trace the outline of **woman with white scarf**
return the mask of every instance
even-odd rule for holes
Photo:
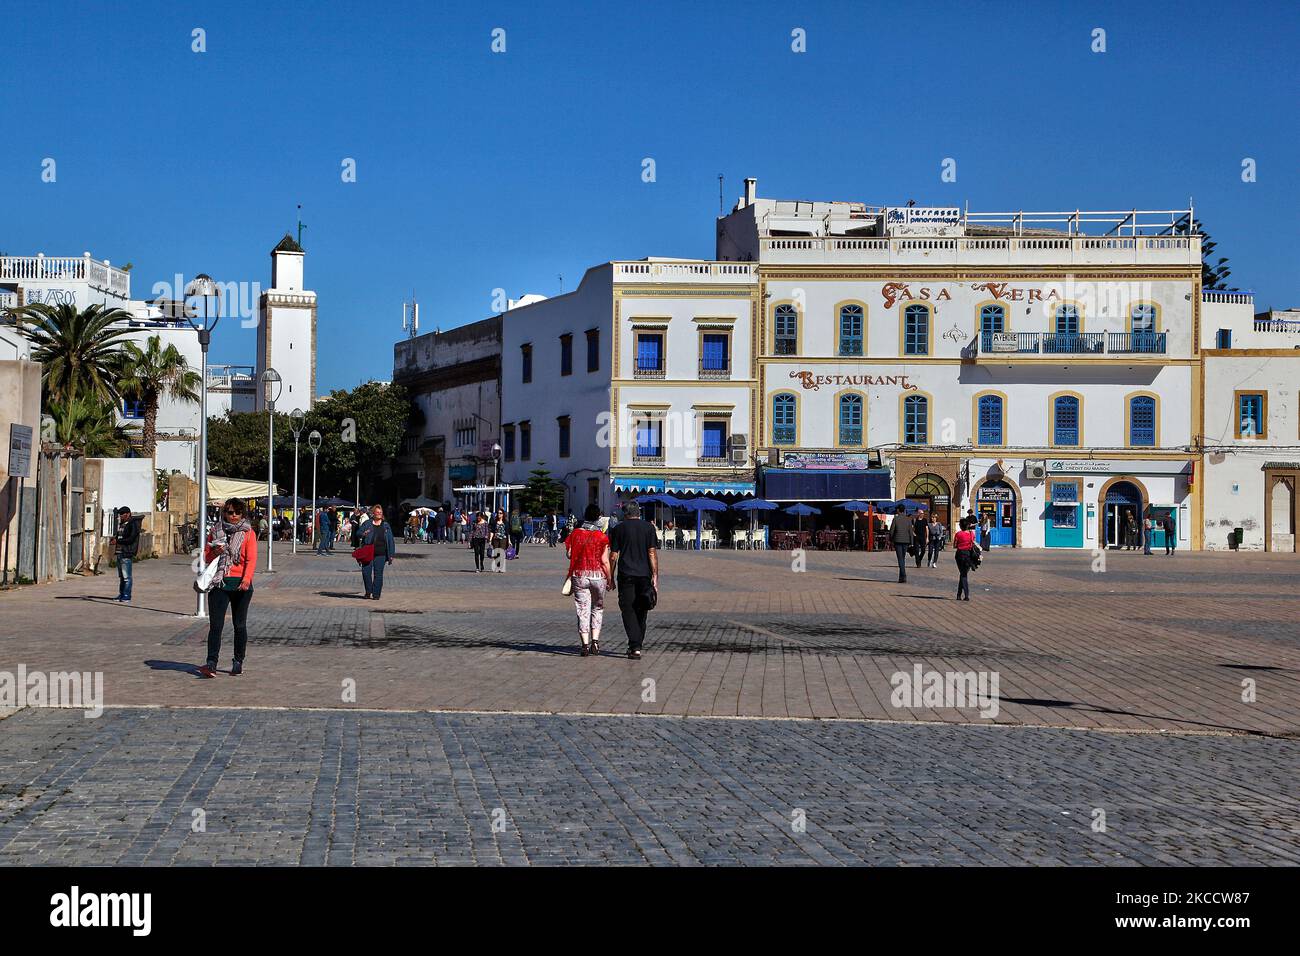
[[[217,582],[209,593],[208,601],[210,622],[206,663],[197,672],[201,678],[215,678],[227,608],[231,611],[234,634],[234,654],[230,675],[241,675],[247,644],[247,614],[252,595],[257,556],[257,537],[248,521],[244,501],[229,498],[223,507],[221,519],[211,531],[205,551],[205,564],[218,559]]]

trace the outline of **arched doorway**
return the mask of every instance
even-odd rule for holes
[[[1297,551],[1296,524],[1296,500],[1294,478],[1289,476],[1270,476],[1271,490],[1266,506],[1268,517],[1267,527],[1268,537],[1267,543],[1269,551],[1291,553]]]
[[[1102,494],[1103,536],[1102,540],[1105,547],[1112,548],[1124,547],[1128,543],[1140,544],[1140,529],[1145,507],[1142,491],[1135,482],[1128,480],[1117,480],[1107,485]],[[1136,532],[1136,537],[1126,540],[1126,528]]]
[[[982,523],[986,515],[990,521],[990,546],[995,547],[1014,547],[1016,539],[1016,525],[1017,505],[1016,492],[1010,483],[1004,480],[987,481],[977,489],[975,500],[976,512]]]
[[[947,528],[952,529],[951,510],[951,497],[948,483],[940,476],[930,473],[917,474],[906,487],[905,497],[922,505],[929,514],[937,513],[940,519]]]

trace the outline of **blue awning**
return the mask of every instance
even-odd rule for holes
[[[682,479],[684,480],[667,480],[667,491],[703,494],[720,494],[751,495],[755,494],[755,482],[736,482]]]
[[[613,479],[614,490],[618,492],[664,492],[664,479],[645,476],[618,476]]]
[[[776,501],[810,501],[835,502],[851,500],[874,501],[893,501],[890,486],[890,473],[887,469],[838,470],[792,469],[765,468],[763,472],[764,497]]]

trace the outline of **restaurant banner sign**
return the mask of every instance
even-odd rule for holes
[[[788,469],[821,470],[867,470],[871,468],[871,456],[863,454],[844,454],[813,452],[789,453],[784,455],[782,466]]]

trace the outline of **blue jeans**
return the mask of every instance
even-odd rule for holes
[[[363,581],[367,595],[373,594],[375,598],[379,598],[382,591],[384,570],[388,558],[381,556],[362,567]]]
[[[131,601],[132,593],[132,566],[133,558],[117,556],[117,565],[119,580],[119,600]]]
[[[332,550],[335,536],[332,528],[321,531],[321,537],[315,553],[323,554],[327,551]]]

